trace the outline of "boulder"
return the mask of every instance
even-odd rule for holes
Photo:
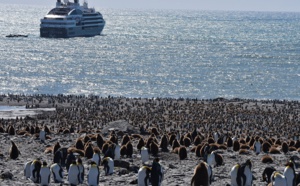
[[[123,134],[126,133],[137,133],[137,130],[130,124],[126,121],[124,120],[118,120],[116,121],[115,121],[108,123],[108,125],[102,129],[102,132],[103,134],[108,133],[111,131],[116,131],[117,133],[121,133],[121,130]]]
[[[122,160],[114,160],[114,165],[115,167],[119,167],[129,169],[130,165],[130,163],[126,161]]]
[[[13,176],[13,174],[9,172],[3,172],[5,173],[1,173],[0,178],[3,179],[8,179],[12,180]]]

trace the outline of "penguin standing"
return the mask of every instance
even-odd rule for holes
[[[30,178],[34,183],[38,183],[40,179],[40,171],[42,164],[40,160],[38,159],[37,159],[33,161],[30,166],[30,170],[31,174]]]
[[[168,152],[168,143],[169,145],[168,137],[165,133],[161,139],[160,143],[160,147],[163,152]]]
[[[60,165],[64,167],[65,166],[68,153],[67,148],[63,147],[61,148],[60,148],[55,152],[54,157],[54,163],[58,163]]]
[[[284,175],[287,181],[287,186],[294,186],[295,184],[295,178],[296,176],[294,167],[294,163],[291,161],[289,161],[286,165],[285,170],[284,168],[283,177]]]
[[[32,161],[28,161],[30,162],[26,162],[24,166],[24,173],[25,179],[26,179],[30,178],[31,174],[30,167],[31,167]]]
[[[57,183],[62,183],[63,181],[63,170],[61,166],[59,164],[55,163],[51,165],[50,169],[52,173],[54,182]]]
[[[98,165],[96,166],[100,166],[101,161],[100,150],[96,148],[94,148],[94,155],[93,153],[92,161],[93,161]]]
[[[202,161],[195,167],[193,176],[191,182],[191,186],[209,186],[211,184],[209,179],[209,171],[206,163]]]
[[[71,152],[67,155],[66,160],[66,164],[65,162],[66,168],[67,172],[69,169],[70,164],[74,161],[76,161],[76,157],[74,155],[72,151],[69,151]]]
[[[99,179],[100,173],[98,165],[97,166],[96,162],[92,161],[91,164],[91,166],[88,172],[87,177],[87,181],[89,186],[98,186],[99,182]]]
[[[228,137],[227,140],[227,150],[230,151],[234,149],[232,149],[233,147],[233,141],[231,137]]]
[[[39,133],[39,138],[42,143],[45,143],[46,137],[46,132],[43,130],[42,129]]]
[[[220,136],[221,135],[217,132],[214,132],[213,134],[213,138],[215,142],[217,142]]]
[[[163,174],[162,167],[159,162],[159,158],[155,158],[153,161],[151,169],[151,182],[152,186],[160,186],[163,179]]]
[[[114,160],[120,160],[120,147],[121,149],[120,145],[116,144],[114,148]]]
[[[207,163],[211,166],[219,166],[223,164],[223,157],[215,152],[216,151],[212,151],[211,154],[210,153],[207,157]]]
[[[181,137],[181,135],[179,131],[177,131],[176,135],[176,139],[179,141]]]
[[[80,171],[79,170],[78,166],[76,165],[76,161],[73,161],[70,166],[69,168],[68,175],[68,179],[69,183],[71,186],[75,185],[75,186],[79,184]]]
[[[105,152],[102,150],[104,153],[104,157],[109,157],[113,159],[114,157],[114,151],[113,147],[114,149],[113,145],[114,147],[113,143],[111,146],[110,144]]]
[[[109,157],[105,157],[102,161],[102,165],[104,166],[105,175],[107,175],[105,176],[113,174],[114,170],[114,163],[113,159]]]
[[[131,159],[133,152],[133,146],[131,142],[129,142],[131,141],[127,142],[126,147],[126,155],[127,159],[129,156]]]
[[[231,186],[238,186],[237,181],[237,177],[238,169],[240,168],[240,164],[237,164],[233,166],[230,172],[231,180]]]
[[[263,181],[267,181],[265,182],[269,183],[273,180],[271,179],[273,174],[273,173],[277,170],[273,167],[266,167],[264,170],[262,175]]]
[[[255,153],[256,153],[256,155],[260,154],[262,145],[261,144],[259,140],[257,139],[254,143],[253,145]]]
[[[246,162],[240,165],[239,164],[234,166],[231,171],[231,176],[232,186],[251,186],[252,184],[253,179],[253,175],[251,170],[252,166],[252,164],[250,160],[247,160]]]
[[[148,161],[149,161],[150,156],[147,148],[146,147],[142,147],[141,150],[141,159],[143,164]]]
[[[213,173],[211,165],[207,164],[209,163],[204,162],[205,165],[208,172],[208,178],[209,184],[211,184],[213,180]]]
[[[187,150],[185,146],[180,146],[178,150],[179,159],[182,160],[186,159],[187,157]]]
[[[46,162],[43,162],[42,166],[39,173],[40,174],[40,178],[39,182],[41,186],[48,186],[50,182],[50,174],[51,176],[50,168],[48,167]]]
[[[15,160],[16,159],[17,159],[20,154],[20,152],[18,148],[14,142],[12,140],[11,142],[11,146],[9,150],[9,152],[10,158]]]
[[[288,186],[287,184],[287,180],[284,175],[280,174],[279,172],[275,171],[272,175],[271,177],[272,181],[272,186]]]
[[[151,168],[152,167],[144,166],[140,168],[138,172],[138,186],[149,186],[150,182],[149,180],[150,178]]]
[[[79,183],[82,184],[84,180],[84,173],[85,169],[84,171],[84,166],[83,166],[81,158],[77,158],[77,165],[79,169]]]

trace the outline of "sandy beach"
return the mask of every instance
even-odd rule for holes
[[[196,145],[194,139],[190,139],[191,144],[186,144],[181,138],[190,136],[195,130],[200,139],[200,144],[208,143],[215,148],[214,150],[223,157],[222,165],[212,167],[213,173],[213,180],[211,184],[216,186],[230,184],[230,170],[236,163],[243,163],[249,158],[253,164],[252,170],[254,178],[253,185],[259,186],[268,185],[262,179],[262,173],[266,167],[271,166],[282,173],[286,164],[292,156],[296,162],[296,172],[298,172],[299,153],[300,105],[299,101],[266,100],[262,101],[254,100],[217,98],[209,100],[161,98],[139,98],[57,95],[0,95],[0,106],[23,106],[22,111],[16,112],[4,110],[0,110],[0,139],[1,143],[0,156],[0,186],[21,185],[37,185],[24,178],[23,172],[24,164],[29,161],[39,158],[51,165],[53,161],[53,152],[45,153],[45,149],[53,147],[58,141],[62,147],[73,147],[78,138],[83,139],[88,136],[94,148],[98,146],[94,135],[101,134],[105,141],[109,141],[111,131],[115,131],[120,146],[123,135],[129,135],[133,148],[133,157],[121,157],[122,164],[114,168],[114,174],[105,177],[103,167],[100,165],[100,185],[136,185],[137,171],[143,165],[137,145],[140,137],[147,141],[151,134],[159,144],[164,134],[169,137],[174,133],[179,139],[180,145],[187,149],[187,158],[180,160],[178,154],[172,150],[172,146],[168,144],[167,151],[159,150],[157,156],[165,170],[162,185],[174,186],[181,185],[190,185],[194,170],[197,165],[205,157],[198,157],[195,151]],[[270,152],[262,152],[257,155],[254,151],[251,142],[256,138],[269,143],[278,151],[274,154]],[[46,126],[51,130],[43,144],[38,137],[38,133],[33,133],[26,131],[26,127],[33,127],[42,130]],[[19,148],[20,154],[16,160],[9,157],[10,141],[14,141]],[[226,145],[228,138],[235,138],[244,150],[234,150]],[[266,153],[270,155],[273,161],[269,163],[263,163],[261,159]],[[83,162],[87,175],[90,159],[82,157]],[[284,152],[282,148],[283,143],[287,143],[289,147],[288,152]],[[14,134],[6,133],[10,125],[14,128]],[[64,168],[64,181],[63,185],[67,185],[67,173]],[[149,161],[145,163],[150,165],[156,156],[151,155]],[[53,183],[51,176],[51,185],[61,185]],[[11,178],[6,178],[5,175],[11,175]],[[87,185],[85,176],[85,180],[83,185]],[[220,137],[226,140],[219,141]],[[12,110],[18,111],[17,107]],[[213,142],[208,141],[213,138]]]

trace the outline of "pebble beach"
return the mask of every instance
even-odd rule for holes
[[[103,166],[100,166],[100,185],[137,185],[137,171],[143,165],[137,144],[142,137],[145,142],[151,137],[160,145],[161,139],[165,134],[169,140],[171,135],[175,134],[181,146],[187,149],[187,157],[180,161],[177,149],[170,144],[163,151],[160,147],[157,154],[150,154],[150,160],[144,164],[150,165],[155,157],[159,157],[160,163],[164,168],[164,178],[162,184],[170,186],[190,185],[195,167],[205,158],[197,153],[196,147],[208,143],[219,154],[224,158],[222,164],[212,166],[213,178],[211,185],[215,186],[230,185],[230,170],[236,163],[243,163],[250,158],[252,163],[253,185],[258,186],[268,185],[262,178],[262,173],[266,167],[271,166],[282,173],[286,163],[293,157],[296,163],[297,174],[300,148],[300,101],[273,100],[231,99],[218,98],[214,99],[160,98],[139,98],[86,96],[68,95],[0,95],[0,106],[7,106],[12,107],[21,106],[25,108],[22,112],[0,111],[0,173],[0,186],[21,185],[37,185],[24,177],[23,172],[25,162],[38,158],[50,165],[54,162],[52,148],[57,142],[63,147],[74,147],[76,140],[88,138],[93,147],[97,147],[95,136],[99,133],[107,143],[110,139],[112,131],[116,133],[118,144],[122,145],[122,139],[125,135],[129,135],[133,148],[133,153],[131,157],[123,156],[115,164],[114,174],[106,176],[103,170]],[[269,143],[271,147],[256,154],[251,143],[255,138]],[[19,156],[15,159],[10,159],[9,152],[11,141],[15,142],[20,152]],[[50,128],[45,142],[41,142],[38,136],[38,131],[46,127]],[[239,142],[240,146],[238,150],[228,146],[227,142],[229,138],[234,139]],[[53,183],[52,176],[50,185],[68,185],[66,169],[64,172],[65,178],[62,184]],[[83,156],[82,159],[87,174],[90,159]],[[267,154],[271,160],[266,163],[262,160]],[[26,127],[35,127],[35,132],[27,131]],[[199,137],[200,141],[195,142],[195,137],[191,137],[192,133]],[[289,147],[287,153],[282,147],[286,143]],[[13,133],[8,131],[9,126],[14,128]],[[185,142],[183,138],[189,138],[190,143]],[[82,185],[87,185],[86,181]]]

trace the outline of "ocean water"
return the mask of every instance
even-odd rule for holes
[[[29,94],[91,94],[103,96],[152,97],[192,98],[207,99],[221,97],[226,98],[273,99],[300,100],[300,13],[278,12],[244,12],[210,11],[164,10],[118,10],[95,8],[102,13],[107,23],[101,36],[86,38],[58,39],[47,39],[39,37],[39,28],[40,20],[52,7],[9,5],[0,4],[0,93]],[[5,38],[9,34],[28,34],[28,38]]]

